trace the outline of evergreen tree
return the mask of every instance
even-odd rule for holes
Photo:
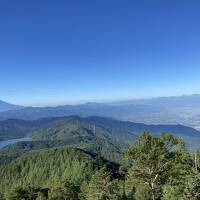
[[[187,200],[187,199],[183,191],[185,189],[181,187],[183,186],[178,185],[180,186],[176,185],[168,185],[168,184],[164,186],[163,189],[163,195],[161,199],[164,200]]]
[[[187,198],[187,199],[192,200],[199,200],[200,198],[200,174],[198,173],[199,174],[195,174],[192,176],[188,177],[188,179],[186,183],[185,194]]]
[[[118,190],[119,192],[118,184],[116,183],[118,182],[113,180],[112,173],[105,168],[107,167],[103,167],[94,174],[89,182],[87,190],[85,191],[86,195],[85,194],[86,200],[112,200],[119,199]]]
[[[135,187],[137,187],[138,183],[143,183],[147,185],[150,191],[152,200],[159,199],[161,196],[161,186],[164,185],[171,176],[171,174],[178,162],[183,162],[180,160],[189,160],[189,155],[184,147],[184,144],[179,140],[175,138],[169,134],[162,134],[158,137],[154,137],[147,132],[142,133],[139,138],[126,152],[126,157],[129,161],[132,167],[129,170],[128,178],[133,180]]]
[[[49,195],[49,199],[52,200],[79,200],[80,187],[74,184],[73,183],[66,180],[66,181],[63,182],[58,186],[52,189]]]
[[[6,194],[6,200],[36,200],[37,194],[35,190],[36,189],[34,189],[30,187],[29,187],[26,189],[19,187],[14,189],[13,189]]]
[[[5,200],[3,196],[4,195],[0,193],[0,200]]]

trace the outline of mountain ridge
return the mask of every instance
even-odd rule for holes
[[[91,137],[94,139],[92,135],[96,131],[95,135],[104,137],[106,134],[106,139],[110,138],[114,138],[116,141],[120,141],[125,143],[129,143],[134,141],[138,136],[141,132],[148,131],[153,133],[151,134],[157,135],[163,132],[168,132],[180,137],[185,138],[192,140],[196,138],[200,138],[200,131],[180,124],[174,125],[162,125],[164,124],[156,125],[150,125],[142,123],[136,123],[128,121],[122,121],[111,118],[99,117],[95,116],[91,117],[69,116],[65,116],[67,117],[44,118],[37,120],[30,121],[10,119],[8,120],[0,121],[0,128],[1,138],[16,138],[30,136],[30,133],[36,132],[35,137],[38,140],[43,140],[44,138],[48,140],[53,136],[53,141],[54,139],[61,140],[66,139],[68,133],[71,139],[75,134],[80,139],[77,135],[83,134],[81,137],[85,134],[86,138]],[[44,135],[40,138],[37,138],[40,134]],[[16,135],[12,136],[15,130]],[[16,134],[19,133],[19,135]]]
[[[12,110],[18,110],[24,108],[24,106],[15,105],[10,103],[8,103],[4,101],[0,100],[0,112],[4,112]]]
[[[200,97],[199,93],[194,95],[189,95],[166,97],[161,97],[149,99],[131,100],[127,101],[100,103],[91,102],[83,104],[77,105],[67,105],[52,107],[26,107],[16,110],[11,110],[3,112],[0,112],[0,120],[4,120],[10,118],[29,120],[34,120],[42,118],[53,117],[62,117],[66,116],[77,115],[83,117],[98,116],[103,117],[114,118],[119,120],[137,122],[137,123],[154,124],[182,124],[186,126],[190,126],[200,130]]]

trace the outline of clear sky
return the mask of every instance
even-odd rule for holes
[[[14,103],[26,105],[51,105],[73,102],[111,100],[187,94],[200,93],[200,0],[194,0],[79,0],[1,0],[0,5],[0,99]]]

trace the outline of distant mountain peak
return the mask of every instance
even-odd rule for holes
[[[3,112],[13,110],[18,110],[24,108],[23,106],[16,105],[9,103],[8,103],[4,101],[0,100],[0,112]]]

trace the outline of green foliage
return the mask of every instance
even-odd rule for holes
[[[72,182],[80,185],[83,181],[88,180],[92,174],[94,170],[98,168],[100,164],[98,160],[95,159],[95,157],[79,149],[55,148],[56,149],[44,150],[28,154],[23,156],[18,159],[14,160],[7,164],[2,164],[0,167],[0,176],[1,180],[0,185],[0,191],[5,191],[15,186],[25,187],[28,185],[36,187],[51,187],[61,181],[66,179]],[[105,161],[101,161],[102,163]]]
[[[98,125],[94,122],[89,120],[77,117],[69,117],[69,118],[62,120],[57,121],[49,125],[30,133],[29,136],[36,140],[54,142],[58,141],[62,141],[64,145],[76,147],[81,148],[90,152],[98,154],[111,161],[120,162],[121,158],[121,151],[125,148],[125,144],[116,130],[108,128]]]
[[[182,141],[169,134],[164,133],[157,137],[153,136],[149,132],[144,132],[135,143],[127,149],[124,155],[126,162],[120,166],[101,157],[103,152],[108,158],[112,153],[116,149],[106,133],[104,136],[102,127],[96,127],[96,132],[92,132],[88,124],[84,121],[80,128],[76,128],[77,132],[67,130],[69,124],[73,125],[72,130],[74,126],[72,120],[66,127],[66,121],[57,123],[57,128],[48,126],[42,130],[47,131],[49,135],[51,132],[54,139],[21,143],[10,146],[0,151],[0,200],[196,200],[200,199],[200,174],[199,161],[200,155],[198,150],[194,155],[190,155]],[[56,140],[57,135],[59,137],[66,137],[61,140]],[[54,147],[56,146],[69,146],[67,147]]]
[[[3,140],[13,139],[17,138],[26,137],[29,132],[41,127],[42,127],[56,120],[58,120],[58,118],[48,118],[46,119],[42,119],[34,121],[28,121],[16,119],[9,119],[2,121],[0,121],[0,141]]]
[[[30,187],[23,188],[21,187],[17,187],[19,188],[15,188],[7,192],[5,196],[6,200],[47,200],[48,198],[48,189],[44,189],[38,188],[38,189]]]
[[[4,195],[0,193],[0,200],[5,200],[4,196],[2,196]]]
[[[45,149],[49,149],[55,147],[76,147],[84,149],[90,152],[94,152],[98,150],[98,146],[97,144],[94,146],[88,144],[87,146],[83,145],[84,144],[77,145],[69,143],[67,142],[69,141],[61,140],[54,140],[56,141],[50,140],[44,140],[42,141],[28,141],[18,142],[15,144],[9,145],[1,150],[0,151],[0,164],[5,163],[7,163],[23,155],[33,151]],[[106,154],[106,150],[104,148],[104,150]]]
[[[150,191],[148,187],[147,186],[147,185],[141,183],[136,186],[138,187],[135,187],[135,195],[134,193],[135,200],[150,200],[151,198]]]
[[[86,200],[95,200],[93,199],[100,200],[108,200],[106,199],[112,200],[119,199],[119,195],[118,192],[119,190],[117,180],[113,180],[113,177],[111,172],[105,167],[103,167],[93,175],[89,183],[85,192],[86,194],[85,196]]]
[[[183,174],[178,172],[181,171],[177,171],[177,167],[182,167],[180,168],[185,169],[187,165],[187,161],[189,161],[189,155],[184,147],[184,144],[179,140],[168,134],[162,134],[158,137],[155,137],[146,132],[144,132],[134,144],[134,145],[129,148],[126,153],[127,158],[132,165],[132,166],[129,170],[128,178],[134,180],[133,184],[137,190],[138,184],[142,182],[148,186],[152,196],[152,199],[159,199],[161,190],[161,186],[168,182],[176,176],[177,178]],[[174,170],[176,173],[173,174]]]
[[[163,188],[163,195],[162,200],[186,200],[186,197],[183,191],[183,187],[176,185],[165,185]]]
[[[200,175],[199,173],[188,177],[186,184],[185,190],[185,194],[187,198],[188,199],[195,200],[199,200],[200,198]]]
[[[58,186],[57,186],[50,191],[49,195],[49,199],[52,200],[77,200],[79,199],[80,187],[80,186],[74,184],[74,183],[68,181],[64,181]]]

